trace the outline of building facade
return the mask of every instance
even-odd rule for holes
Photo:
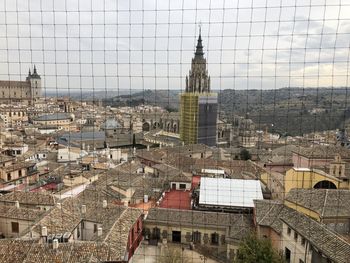
[[[186,88],[185,92],[181,94],[180,101],[180,139],[186,144],[192,144],[201,143],[210,146],[215,146],[217,142],[217,113],[218,103],[217,94],[210,91],[210,79],[206,67],[206,60],[204,57],[201,34],[199,34],[198,42],[196,48],[195,56],[192,60],[191,70],[189,72],[189,76],[186,76]]]
[[[18,102],[25,103],[32,105],[38,99],[42,96],[41,78],[37,71],[35,66],[32,74],[30,69],[28,75],[25,81],[0,81],[0,102],[7,104]]]

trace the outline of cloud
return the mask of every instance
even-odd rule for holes
[[[246,89],[285,87],[292,84],[317,86],[328,85],[346,85],[344,63],[348,62],[350,39],[348,14],[350,10],[349,5],[304,5],[300,2],[292,5],[273,1],[263,4],[258,1],[141,1],[85,0],[54,1],[0,0],[0,79],[24,79],[30,66],[35,63],[48,89],[116,89],[120,88],[135,89],[178,89],[184,87],[184,78],[188,72],[195,47],[199,21],[202,25],[202,34],[209,71],[214,87],[221,89],[229,88]],[[316,72],[323,73],[322,79]]]

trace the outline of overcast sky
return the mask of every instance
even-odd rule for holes
[[[189,70],[198,34],[198,23],[202,24],[202,37],[213,89],[271,89],[289,86],[347,86],[349,70],[350,22],[350,1],[266,0],[196,0],[121,0],[0,0],[0,80],[24,80],[31,65],[35,64],[46,88],[53,89],[68,90],[92,89],[96,90],[113,89],[184,89],[184,79]]]

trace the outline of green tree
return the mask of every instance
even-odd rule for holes
[[[259,239],[255,234],[251,234],[243,240],[240,244],[238,250],[234,263],[282,263],[286,262],[283,259],[272,246],[270,239]]]
[[[240,159],[243,160],[249,160],[251,159],[251,155],[249,151],[245,149],[242,149],[240,153]]]

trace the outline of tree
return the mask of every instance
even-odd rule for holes
[[[245,149],[242,149],[240,153],[240,159],[243,160],[249,160],[251,159],[251,155],[249,151]]]
[[[248,236],[240,243],[236,257],[234,263],[282,263],[286,262],[283,259],[272,246],[270,239],[260,239],[253,233]]]
[[[189,263],[189,261],[185,255],[184,254],[184,250],[178,247],[168,246],[164,246],[161,253],[158,257],[157,259],[157,263]]]

